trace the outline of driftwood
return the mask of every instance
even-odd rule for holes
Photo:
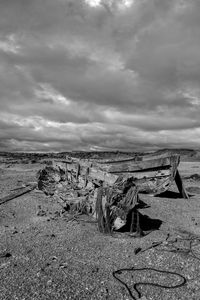
[[[28,186],[22,189],[18,190],[15,192],[13,192],[8,195],[1,198],[0,199],[0,205],[14,199],[31,191],[34,189],[35,189],[36,185],[30,185],[32,186]]]

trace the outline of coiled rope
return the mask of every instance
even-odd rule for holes
[[[158,272],[163,274],[172,275],[178,276],[181,280],[182,278],[182,282],[173,286],[171,286],[163,285],[151,282],[139,282],[134,284],[133,288],[137,294],[140,299],[141,297],[141,293],[138,289],[138,286],[144,285],[148,285],[156,287],[158,287],[166,289],[173,289],[181,287],[186,284],[186,278],[183,276],[175,272],[160,270],[153,268],[137,268],[131,267],[133,268],[126,268],[117,270],[112,273],[113,277],[125,287],[128,292],[130,296],[133,300],[137,300],[137,298],[135,297],[126,283],[118,277],[116,276],[118,275],[125,271],[127,272],[144,271],[153,271]]]
[[[161,270],[153,268],[137,268],[133,267],[131,268],[127,268],[119,269],[115,271],[112,272],[113,277],[125,287],[130,296],[133,300],[137,300],[138,299],[134,296],[129,287],[124,281],[117,276],[118,275],[125,271],[127,272],[144,271],[153,271],[164,274],[178,276],[182,281],[182,282],[173,286],[161,285],[156,283],[150,282],[138,282],[133,285],[133,289],[134,289],[139,299],[140,297],[141,299],[141,293],[138,289],[138,286],[144,285],[148,285],[161,288],[168,289],[173,289],[182,287],[186,282],[186,278],[182,275],[178,273],[165,270]],[[177,238],[173,240],[169,241],[168,242],[169,237],[169,233],[166,238],[165,242],[168,241],[166,246],[171,247],[171,249],[162,249],[164,248],[159,249],[155,248],[158,246],[162,246],[162,242],[156,244],[141,251],[142,252],[144,252],[154,247],[156,251],[164,251],[187,255],[199,261],[200,261],[200,257],[198,257],[194,251],[194,246],[198,246],[200,242],[200,238],[194,236],[190,237],[182,238]],[[177,247],[175,244],[179,242],[187,242],[189,243],[189,247]]]

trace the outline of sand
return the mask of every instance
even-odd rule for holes
[[[178,198],[175,187],[171,186],[171,192],[164,197],[151,197],[147,195],[140,195],[141,199],[150,206],[140,211],[149,230],[148,234],[141,238],[134,238],[125,234],[103,235],[98,232],[96,223],[88,223],[88,218],[81,215],[81,220],[68,221],[68,216],[60,214],[60,206],[51,198],[36,190],[1,205],[0,206],[0,299],[18,300],[69,299],[133,299],[124,285],[119,283],[113,276],[113,272],[119,269],[142,268],[153,268],[178,273],[186,279],[186,284],[179,288],[169,289],[147,285],[138,286],[142,296],[149,300],[165,299],[184,300],[200,299],[200,247],[200,208],[199,181],[189,178],[193,174],[200,174],[200,162],[181,162],[179,169],[186,187],[190,192],[191,196],[188,200]],[[0,165],[0,191],[1,197],[6,195],[13,189],[28,182],[36,180],[35,176],[37,171],[43,166],[39,163],[31,164],[8,164],[4,161]],[[177,275],[172,275],[149,270],[131,272],[125,270],[116,276],[125,283],[137,300],[138,296],[133,287],[136,282],[153,282],[163,285],[172,286],[181,283],[181,277]],[[172,242],[178,238],[193,239],[193,249],[197,259],[189,251],[174,251]],[[180,249],[189,249],[189,241],[178,240],[175,246]],[[161,242],[160,246],[147,250],[154,242]],[[44,215],[38,215],[39,206],[44,211]],[[135,249],[142,249],[147,251],[135,253]]]

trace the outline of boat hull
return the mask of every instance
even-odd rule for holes
[[[180,160],[180,155],[170,155],[167,153],[160,156],[144,156],[138,160],[138,156],[137,158],[110,160],[76,160],[72,159],[72,160],[57,161],[53,163],[63,167],[66,169],[66,173],[70,176],[72,174],[78,176],[87,177],[94,182],[101,185],[103,183],[104,186],[111,186],[121,179],[123,181],[130,179],[138,186],[141,193],[145,193],[153,195],[156,195],[166,191],[170,186],[175,178]]]
[[[160,157],[143,157],[143,160],[137,161],[130,160],[128,161],[122,161],[108,162],[100,164],[100,168],[110,173],[125,177],[133,177],[136,185],[138,186],[141,193],[145,193],[155,195],[165,192],[170,186],[174,180],[180,160],[180,156],[177,155],[169,156],[167,154]]]

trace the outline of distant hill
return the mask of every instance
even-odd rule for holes
[[[166,152],[170,154],[179,154],[182,161],[200,161],[200,150],[186,149],[172,149],[164,148],[166,149],[161,149],[154,152],[141,152],[119,151],[70,151],[55,153],[35,153],[37,152],[32,153],[28,152],[29,153],[23,152],[0,152],[0,157],[11,160],[20,160],[18,159],[34,160],[36,161],[46,159],[64,159],[68,156],[76,158],[88,159],[93,158],[102,159],[115,158],[119,157],[121,158],[134,157],[141,156],[147,154],[155,154],[159,155]]]

